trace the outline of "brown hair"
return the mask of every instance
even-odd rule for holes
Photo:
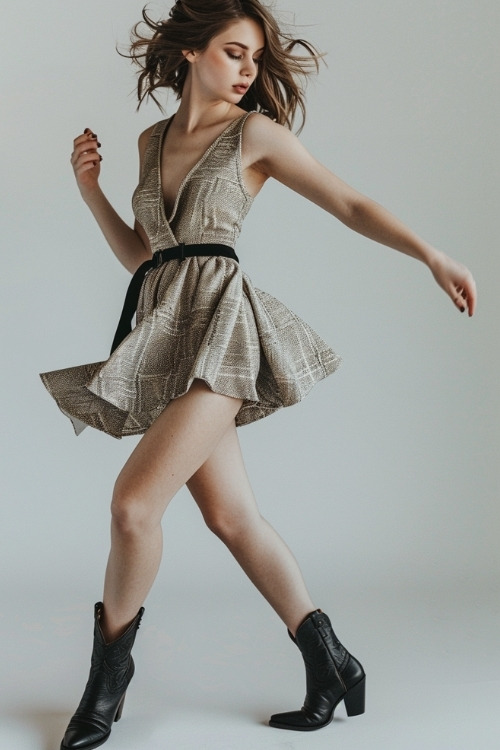
[[[265,37],[265,47],[256,79],[238,105],[247,111],[258,110],[291,129],[297,109],[301,111],[303,125],[305,118],[305,102],[303,82],[310,73],[318,70],[318,61],[322,56],[311,44],[281,31],[278,24],[269,9],[256,0],[177,0],[167,20],[156,22],[150,18],[145,8],[142,12],[143,20],[133,27],[129,57],[141,68],[137,83],[138,108],[146,97],[151,97],[161,109],[154,92],[161,87],[173,90],[179,100],[186,78],[189,64],[182,53],[185,49],[203,51],[207,47],[212,38],[221,33],[228,24],[244,18],[251,18],[261,26]],[[143,23],[153,32],[151,37],[139,34],[139,28]],[[308,54],[296,55],[291,53],[298,44]]]

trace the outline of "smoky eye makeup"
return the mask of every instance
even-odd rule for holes
[[[245,57],[244,56],[241,52],[242,51],[231,49],[225,49],[226,53],[231,59],[236,60],[241,60]],[[257,58],[253,58],[253,62],[257,65],[261,63],[262,59],[261,55]]]

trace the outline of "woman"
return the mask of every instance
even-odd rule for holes
[[[425,242],[377,204],[353,190],[315,160],[289,130],[297,108],[304,112],[303,94],[295,78],[317,65],[318,54],[303,40],[304,57],[293,56],[293,41],[281,34],[270,12],[256,0],[178,0],[166,21],[156,24],[143,16],[154,35],[146,39],[136,34],[131,56],[142,65],[138,89],[139,101],[161,88],[172,89],[181,101],[174,116],[147,129],[139,138],[140,181],[133,200],[136,221],[133,230],[116,214],[99,187],[100,160],[98,136],[88,129],[76,138],[71,159],[79,189],[118,259],[134,274],[108,361],[42,374],[43,382],[79,432],[87,424],[113,435],[144,434],[117,479],[112,500],[112,544],[105,578],[103,602],[96,605],[91,673],[81,702],[69,725],[60,748],[96,748],[108,739],[113,721],[120,719],[126,690],[134,671],[131,651],[146,599],[161,560],[161,518],[171,498],[186,483],[210,529],[222,539],[252,581],[282,619],[304,657],[308,689],[302,710],[271,716],[271,726],[304,731],[325,727],[342,699],[350,716],[364,712],[365,675],[362,666],[338,641],[327,616],[312,603],[295,559],[279,536],[259,514],[242,461],[236,428],[300,400],[315,382],[335,371],[339,359],[317,334],[278,301],[255,288],[240,269],[233,247],[252,201],[270,176],[311,200],[356,231],[424,262],[459,310],[473,314],[477,295],[471,272]],[[137,325],[130,332],[130,320],[137,307]]]

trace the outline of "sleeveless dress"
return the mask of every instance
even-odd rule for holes
[[[202,379],[214,392],[244,400],[235,420],[238,426],[258,420],[285,406],[299,402],[317,381],[334,372],[341,360],[310,327],[274,297],[254,287],[235,260],[221,256],[195,257],[169,261],[148,272],[142,286],[133,330],[106,361],[63,369],[41,374],[42,381],[61,409],[71,420],[77,435],[87,424],[116,437],[144,433],[171,400],[186,393],[195,379]],[[149,238],[152,252],[182,244],[219,243],[234,248],[244,219],[253,201],[242,179],[241,146],[243,127],[250,112],[234,120],[214,141],[182,181],[170,217],[166,216],[161,183],[161,150],[170,119],[155,124],[146,149],[140,181],[132,200],[134,214]]]

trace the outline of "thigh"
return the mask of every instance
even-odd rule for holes
[[[234,420],[241,405],[241,400],[214,393],[202,381],[196,380],[185,395],[172,401],[143,436],[120,473],[116,487],[117,495],[130,498],[139,503],[148,503],[152,521],[161,518],[168,502],[209,457]]]

